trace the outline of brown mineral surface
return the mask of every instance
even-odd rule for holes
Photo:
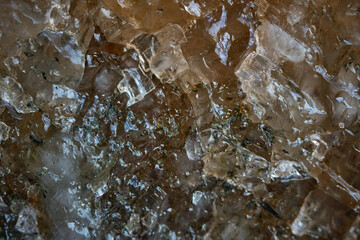
[[[107,239],[205,239],[210,240],[301,239],[359,240],[360,233],[360,0],[0,0],[0,239]]]

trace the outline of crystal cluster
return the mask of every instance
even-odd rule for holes
[[[0,239],[317,239],[360,240],[360,2],[356,0],[238,0],[51,0],[1,0],[2,11],[0,25]]]

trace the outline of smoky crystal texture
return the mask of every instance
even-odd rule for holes
[[[0,239],[77,239],[104,239],[108,240],[147,239],[264,240],[311,239],[360,240],[360,0],[0,0]]]

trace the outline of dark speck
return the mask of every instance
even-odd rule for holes
[[[41,74],[44,80],[47,80],[46,73],[45,72],[41,72]]]
[[[279,219],[281,219],[280,215],[268,204],[266,203],[262,203],[261,205],[263,208],[264,209],[270,213],[274,216]]]
[[[232,189],[232,187],[229,183],[225,182],[223,185],[223,189],[224,188],[226,192]]]
[[[37,139],[37,138],[31,135],[29,137],[31,141],[38,145],[40,145],[45,141],[43,140]]]
[[[30,52],[24,52],[24,54],[28,57],[33,57],[35,55]]]

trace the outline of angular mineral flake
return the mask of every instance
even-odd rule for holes
[[[125,70],[121,73],[123,73],[123,79],[119,82],[120,83],[116,86],[120,93],[126,93],[129,99],[128,100],[126,106],[129,107],[134,104],[142,100],[145,96],[147,94],[152,91],[155,87],[155,86],[149,77],[143,73],[140,69],[133,68],[131,69]]]

